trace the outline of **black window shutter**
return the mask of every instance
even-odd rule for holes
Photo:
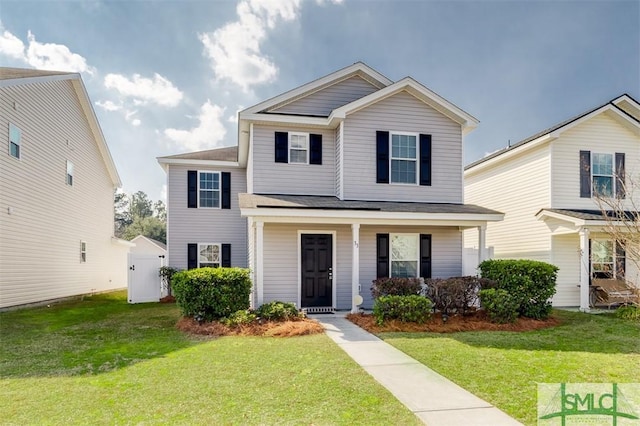
[[[310,164],[314,164],[321,165],[322,163],[322,134],[309,134],[310,142]]]
[[[275,132],[275,162],[280,163],[288,163],[288,132]]]
[[[431,245],[432,237],[430,234],[420,234],[420,277],[425,278],[431,278],[431,267],[432,261],[431,262],[432,243]]]
[[[231,244],[222,244],[221,246],[222,250],[221,257],[221,266],[224,267],[231,267]]]
[[[222,187],[221,185],[222,192],[221,209],[231,209],[231,174],[228,172],[221,172],[221,181]]]
[[[431,135],[424,134],[420,134],[420,185],[431,186],[431,166],[432,162],[431,157],[432,146],[431,141]]]
[[[198,267],[198,245],[196,244],[188,244],[188,253],[187,268],[189,269],[193,269]]]
[[[197,171],[188,171],[188,208],[197,208],[197,196],[198,188],[197,175]]]
[[[624,279],[625,275],[626,265],[626,258],[624,246],[620,241],[616,241],[616,266],[615,264],[616,271],[615,278],[620,279]]]
[[[615,153],[615,162],[616,184],[616,198],[624,199],[626,195],[625,184],[625,153]]]
[[[390,277],[389,270],[389,265],[390,261],[389,256],[389,234],[377,234],[377,278],[386,277]]]
[[[590,151],[580,151],[580,159],[579,163],[580,169],[580,198],[591,198],[591,166]]]
[[[376,131],[376,141],[377,147],[376,151],[377,165],[377,174],[376,183],[389,183],[389,132],[387,131]]]

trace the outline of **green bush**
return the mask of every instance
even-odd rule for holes
[[[454,277],[445,279],[439,278],[425,280],[425,294],[433,303],[435,309],[443,313],[448,315],[454,312],[464,314],[477,305],[478,299],[478,293],[481,289],[495,284],[483,278],[472,276],[466,276],[464,277]]]
[[[636,305],[628,305],[619,307],[616,311],[616,317],[622,319],[636,321],[640,321],[640,306]]]
[[[505,290],[504,289],[483,289],[479,293],[481,304],[493,322],[502,323],[511,323],[515,322],[518,316],[518,309],[519,305],[517,299]]]
[[[256,314],[262,319],[273,321],[284,321],[301,317],[302,315],[293,303],[277,301],[273,301],[262,305],[256,310]]]
[[[373,280],[373,285],[371,288],[373,298],[376,299],[382,296],[395,295],[404,296],[420,294],[421,288],[420,279],[414,278],[386,277]]]
[[[252,323],[257,320],[257,315],[249,310],[240,310],[231,314],[229,317],[220,319],[220,322],[228,326],[233,327],[243,325],[248,325]]]
[[[174,297],[184,316],[191,317],[199,321],[212,321],[227,317],[240,310],[245,310],[249,308],[249,298],[252,286],[248,270],[240,268],[201,268],[178,272],[172,276],[172,284]]]
[[[556,291],[556,280],[558,267],[544,262],[529,260],[499,259],[501,260],[486,260],[479,265],[482,277],[496,282],[496,288],[505,290],[518,301],[518,312],[521,316],[537,319],[547,319],[551,311],[551,304],[550,300]]]
[[[423,323],[428,320],[431,316],[433,305],[429,299],[423,296],[417,295],[400,296],[396,295],[391,295],[387,296],[380,296],[375,301],[373,309],[373,315],[378,325],[382,325],[386,319],[397,319],[403,322],[408,322]]]

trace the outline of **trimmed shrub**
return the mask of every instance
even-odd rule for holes
[[[626,306],[622,306],[617,309],[615,314],[617,318],[634,321],[640,321],[640,306],[636,305],[628,305]]]
[[[433,303],[435,309],[447,315],[453,312],[464,314],[474,307],[478,305],[478,292],[483,288],[489,287],[495,284],[486,279],[473,276],[466,276],[462,277],[455,277],[444,279],[438,278],[425,280],[425,286],[424,293]]]
[[[249,310],[240,310],[231,314],[229,317],[220,319],[220,322],[228,326],[233,327],[243,325],[248,325],[252,323],[257,320],[257,315],[253,313]]]
[[[373,309],[373,315],[378,325],[382,325],[386,319],[397,319],[403,322],[408,322],[423,323],[428,320],[431,316],[433,306],[431,301],[427,297],[416,295],[401,296],[395,295],[379,296],[375,301]]]
[[[544,262],[529,260],[495,259],[482,262],[479,266],[482,277],[496,282],[496,288],[505,290],[516,299],[518,306],[518,312],[521,316],[537,319],[547,319],[551,311],[551,297],[556,293],[556,280],[558,267]]]
[[[505,290],[504,289],[485,289],[480,291],[479,294],[482,306],[485,310],[493,322],[502,323],[511,323],[515,322],[518,316],[518,309],[519,305],[517,299]]]
[[[212,321],[227,317],[238,311],[248,309],[250,303],[249,298],[252,286],[248,270],[240,268],[200,268],[177,272],[173,275],[171,283],[173,292],[176,302],[184,316],[192,317],[198,321]]]
[[[400,296],[417,295],[421,292],[421,284],[419,278],[414,278],[384,277],[373,280],[373,285],[371,288],[373,298],[376,299],[382,296],[396,295]]]
[[[283,321],[301,317],[302,315],[293,303],[274,301],[262,305],[256,310],[256,314],[262,319],[273,321]]]

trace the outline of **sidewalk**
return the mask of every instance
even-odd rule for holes
[[[309,315],[323,325],[328,336],[371,375],[426,424],[430,426],[456,426],[489,425],[493,426],[522,425],[520,423],[495,407],[465,390],[407,355],[357,326],[339,315]]]

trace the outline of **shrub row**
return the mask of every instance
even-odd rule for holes
[[[386,319],[397,319],[403,322],[410,322],[423,323],[429,319],[431,315],[433,306],[430,300],[425,296],[415,295],[395,295],[381,296],[375,300],[373,311],[373,315],[378,325],[382,325]]]
[[[485,279],[472,276],[466,276],[464,277],[455,277],[444,279],[437,278],[425,280],[425,286],[424,293],[433,303],[436,310],[448,315],[454,313],[466,314],[469,310],[478,306],[478,292],[483,288],[493,287],[495,283]]]

